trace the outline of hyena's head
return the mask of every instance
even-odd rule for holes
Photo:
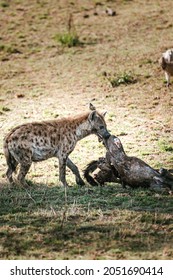
[[[91,129],[92,133],[96,134],[99,138],[104,139],[105,139],[109,138],[110,134],[107,129],[107,126],[104,118],[106,113],[101,114],[96,111],[95,107],[91,104],[90,103],[90,108],[92,111],[89,115],[88,119],[90,123],[91,127]]]

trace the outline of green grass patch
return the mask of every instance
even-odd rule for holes
[[[0,52],[4,52],[9,54],[13,54],[20,53],[20,51],[15,47],[8,45],[0,45]]]
[[[97,187],[93,188],[72,186],[68,190],[67,206],[65,204],[64,193],[64,189],[58,186],[52,187],[48,187],[45,185],[33,185],[28,189],[16,187],[10,188],[7,186],[1,187],[0,198],[0,258],[3,259],[153,259],[157,258],[166,259],[171,259],[173,256],[172,244],[173,240],[172,232],[173,228],[172,224],[173,220],[173,197],[171,196],[157,194],[147,190],[139,189],[135,190],[129,189],[123,189],[118,185],[111,184],[106,187]],[[164,250],[168,253],[164,256]]]
[[[1,2],[0,3],[0,7],[5,8],[9,7],[10,5],[7,1],[3,1]]]
[[[65,33],[56,34],[54,38],[54,39],[62,45],[66,47],[72,48],[71,47],[81,46],[82,44],[83,43],[79,40],[79,36],[74,32],[67,32]]]
[[[108,77],[108,81],[109,81],[113,88],[116,87],[117,87],[123,84],[124,85],[133,84],[137,82],[137,80],[131,72],[127,73],[128,72],[125,72],[119,75],[115,75]]]
[[[158,141],[158,145],[161,151],[164,152],[173,152],[173,144],[168,142],[168,141],[161,139]]]

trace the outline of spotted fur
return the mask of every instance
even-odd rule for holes
[[[95,134],[103,138],[109,137],[110,134],[107,130],[104,116],[95,110],[94,111],[77,116],[48,121],[27,123],[16,127],[10,131],[4,140],[4,152],[8,168],[6,175],[10,183],[13,183],[13,173],[16,169],[17,165],[20,164],[20,170],[17,179],[22,185],[26,185],[25,177],[28,172],[32,162],[38,162],[53,157],[57,157],[59,161],[59,179],[65,187],[67,186],[66,177],[66,165],[69,167],[76,177],[76,183],[82,185],[84,184],[77,167],[68,157],[75,147],[77,142],[83,138],[91,134]]]

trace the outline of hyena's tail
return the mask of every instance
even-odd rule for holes
[[[94,160],[90,162],[87,166],[84,171],[84,177],[90,185],[95,186],[99,185],[98,184],[90,174],[91,173],[93,172],[97,169],[98,165],[98,161],[96,160]]]
[[[11,183],[13,182],[12,173],[15,172],[16,168],[18,164],[18,163],[13,156],[9,150],[7,141],[6,140],[5,138],[3,148],[5,157],[6,159],[7,164],[8,168],[6,174],[9,181]]]

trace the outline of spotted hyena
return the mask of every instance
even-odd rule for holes
[[[4,140],[4,152],[8,167],[6,175],[10,183],[13,183],[13,179],[12,175],[19,163],[20,165],[20,170],[17,178],[20,184],[27,185],[25,181],[25,177],[33,161],[34,162],[38,162],[53,157],[57,157],[59,161],[59,179],[65,187],[67,186],[66,177],[66,165],[73,172],[76,178],[76,183],[80,185],[84,184],[77,167],[69,158],[70,153],[74,150],[77,142],[83,138],[91,134],[95,134],[103,139],[105,139],[110,136],[104,118],[104,114],[100,114],[94,107],[90,106],[91,111],[77,116],[48,121],[27,123],[16,127],[10,131]]]

